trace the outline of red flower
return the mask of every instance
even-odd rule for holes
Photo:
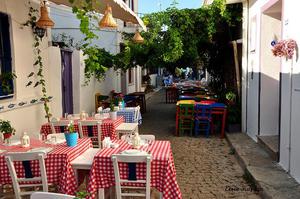
[[[274,56],[276,56],[280,57],[284,56],[288,59],[292,59],[294,52],[296,48],[296,41],[292,39],[287,39],[289,40],[284,40],[280,41],[274,45],[272,51]]]

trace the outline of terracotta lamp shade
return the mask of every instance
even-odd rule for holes
[[[50,19],[47,8],[45,3],[45,1],[43,5],[41,5],[40,10],[40,17],[38,21],[36,23],[37,27],[42,28],[52,28],[54,26],[54,22]]]
[[[144,41],[144,39],[140,34],[138,30],[135,32],[135,34],[132,40],[136,43],[143,43]]]
[[[102,28],[117,28],[118,25],[117,24],[112,15],[112,8],[108,5],[107,5],[104,16],[103,17],[100,21],[99,23],[99,27]]]

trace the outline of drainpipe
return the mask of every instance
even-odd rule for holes
[[[289,127],[289,142],[288,149],[289,153],[288,166],[288,173],[290,173],[291,167],[291,137],[292,131],[291,133],[292,121],[291,123],[292,115],[292,102],[293,82],[292,78],[293,72],[293,61],[291,65],[290,78],[290,110]]]
[[[249,18],[249,0],[245,0],[244,2],[243,0],[243,10],[245,6],[246,8],[246,12],[248,12],[244,15],[243,13],[244,19],[246,22],[246,27],[245,25],[246,31],[246,40],[245,44],[243,43],[244,44],[242,45],[246,45],[246,51],[245,55],[246,59],[245,66],[246,64],[246,74],[245,79],[246,77],[245,84],[246,84],[245,89],[245,124],[244,130],[246,134],[247,132],[247,123],[248,115],[247,117],[248,109],[248,85],[249,87],[248,82],[249,78],[248,77],[248,72],[249,52],[249,29],[250,31],[249,25],[250,27]],[[243,62],[242,64],[244,64]]]

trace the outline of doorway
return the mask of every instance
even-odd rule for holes
[[[261,25],[260,48],[260,65],[259,88],[259,108],[258,131],[258,141],[264,144],[275,160],[278,160],[279,150],[280,106],[280,87],[281,83],[280,79],[281,65],[281,59],[274,56],[271,50],[272,48],[271,43],[273,40],[277,41],[281,39],[282,27],[282,13],[282,0],[278,0],[272,5],[265,8],[263,7],[261,18]]]
[[[73,114],[73,97],[72,70],[72,52],[71,50],[61,49],[61,58],[62,62],[61,67],[62,87],[62,104],[63,116],[66,114]]]

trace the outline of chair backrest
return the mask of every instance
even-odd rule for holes
[[[137,107],[126,107],[125,110],[127,109],[128,110],[134,110],[134,122],[137,123],[139,122],[140,108],[140,106],[135,106]]]
[[[136,106],[138,107],[135,107],[135,111],[134,118],[135,123],[138,123],[139,119],[140,111],[140,106]]]
[[[43,192],[35,192],[32,194],[31,195],[30,199],[73,199],[76,197],[69,195],[57,193]]]
[[[193,117],[194,113],[194,105],[192,104],[180,104],[179,107],[179,117]]]
[[[102,106],[104,101],[110,98],[108,97],[110,96],[101,95],[100,93],[96,93],[95,96],[95,112],[97,112],[98,107]]]
[[[45,153],[43,152],[22,152],[18,153],[8,153],[5,155],[5,159],[9,170],[10,175],[12,179],[16,199],[20,199],[22,195],[29,195],[33,192],[28,191],[24,192],[21,192],[21,188],[24,187],[32,187],[41,186],[43,187],[43,191],[48,192],[48,184],[45,165]],[[41,176],[37,177],[29,178],[18,178],[15,167],[14,162],[19,161],[31,161],[33,160],[38,160],[39,164],[40,172]],[[35,184],[20,184],[20,182],[31,182]],[[36,182],[42,182],[42,184],[38,183]]]
[[[211,117],[212,112],[211,105],[207,104],[209,105],[204,104],[206,105],[200,104],[196,104],[195,109],[195,118],[196,120],[203,119],[210,119]]]
[[[62,120],[58,121],[51,121],[50,125],[51,123],[51,130],[53,134],[56,133],[60,133],[55,131],[57,130],[54,128],[57,127],[67,127],[70,122],[69,120]]]
[[[58,140],[63,140],[64,139],[65,141],[65,137],[64,133],[57,133],[53,134],[48,134],[47,136],[47,140],[51,140],[52,137],[55,137],[57,141]]]
[[[81,120],[78,122],[79,134],[80,138],[84,138],[83,127],[88,127],[88,126],[92,127],[96,126],[97,128],[97,136],[92,136],[97,139],[98,143],[94,144],[95,147],[95,145],[98,146],[100,149],[101,147],[101,127],[102,121],[100,120]]]
[[[140,135],[140,138],[144,140],[151,141],[155,141],[155,135],[151,135],[150,134],[146,135]]]
[[[149,135],[151,134],[147,135],[140,135],[140,138],[144,140],[151,141],[155,141],[155,135]],[[132,135],[126,134],[121,136],[121,140],[126,140],[126,141],[131,138],[129,137]]]
[[[112,155],[112,159],[114,170],[116,187],[116,191],[117,199],[121,199],[123,197],[121,196],[126,196],[143,197],[147,199],[150,199],[150,192],[151,172],[151,156],[150,154],[144,155],[136,154],[138,155],[130,155],[118,154],[116,155]],[[124,163],[146,163],[146,179],[128,180],[130,179],[121,179],[120,175],[119,162]],[[122,188],[124,187],[129,188],[128,186],[123,186],[124,183],[134,183],[145,184],[145,193],[132,193],[134,192],[126,193],[122,192]],[[131,187],[134,188],[138,188],[136,187]]]

